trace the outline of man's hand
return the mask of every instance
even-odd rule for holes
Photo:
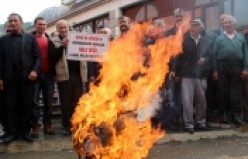
[[[169,77],[170,79],[174,79],[175,77],[175,71],[174,73],[173,71],[169,73]]]
[[[175,75],[177,74],[173,71],[169,73],[169,78],[175,80],[175,81],[179,81],[180,79],[180,77]]]
[[[36,80],[37,76],[37,72],[33,71],[31,71],[28,77],[29,80],[34,81]]]
[[[248,78],[248,71],[244,70],[241,72],[241,78],[244,80]]]
[[[92,76],[89,78],[91,82],[96,80],[97,79],[93,76]]]
[[[69,42],[69,40],[66,36],[62,41],[64,47],[68,47],[67,46]]]
[[[198,60],[198,64],[201,65],[203,65],[206,61],[206,59],[202,57]]]
[[[0,89],[2,92],[3,88],[3,80],[0,80]]]
[[[213,73],[213,78],[214,80],[218,80],[219,76],[218,78],[218,73],[219,72],[215,71]]]

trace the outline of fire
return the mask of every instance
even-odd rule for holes
[[[150,118],[155,105],[156,107],[160,104],[159,89],[163,82],[165,75],[168,71],[168,62],[171,56],[178,54],[182,48],[181,46],[183,35],[187,27],[182,27],[175,36],[171,36],[157,40],[155,44],[144,48],[143,41],[147,28],[151,24],[134,24],[124,36],[118,38],[111,43],[107,53],[107,61],[102,63],[102,69],[99,77],[100,83],[96,85],[91,84],[90,92],[81,97],[72,118],[73,142],[76,150],[80,156],[90,156],[97,159],[140,159],[148,156],[148,151],[156,141],[166,133],[158,128],[152,128]]]

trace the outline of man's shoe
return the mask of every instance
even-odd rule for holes
[[[69,128],[64,128],[62,133],[63,133],[64,136],[70,136],[71,134],[71,132]]]
[[[185,128],[185,131],[189,133],[190,134],[194,134],[194,129],[192,128]]]
[[[246,117],[242,120],[246,123],[248,123],[248,118]]]
[[[52,126],[51,122],[45,122],[44,125],[44,134],[47,135],[55,135],[55,131],[52,127]]]
[[[4,133],[0,135],[0,140],[3,140],[7,135],[7,133],[5,131]]]
[[[33,125],[31,133],[31,137],[36,138],[40,137],[39,136],[40,128],[40,124],[36,123],[34,124]]]
[[[28,134],[22,134],[21,137],[24,141],[31,142],[29,143],[33,142],[33,141],[32,137]]]
[[[237,128],[241,126],[241,122],[242,122],[241,118],[238,116],[234,116],[233,118],[233,122],[234,124]]]
[[[196,128],[196,131],[210,131],[211,129],[209,127],[205,126],[196,126],[195,130]]]
[[[222,123],[228,123],[228,117],[226,113],[223,113],[221,120]]]
[[[7,135],[7,136],[3,138],[3,143],[5,144],[9,144],[18,138],[17,137],[16,135]]]

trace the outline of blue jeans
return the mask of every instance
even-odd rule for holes
[[[34,90],[33,105],[33,109],[32,113],[33,119],[33,124],[38,123],[39,117],[40,117],[39,104],[40,96],[40,92],[42,92],[42,96],[44,105],[42,112],[43,110],[43,123],[47,122],[51,122],[52,110],[51,111],[52,104],[53,92],[54,84],[53,77],[49,74],[40,74],[38,77],[37,81],[34,86]]]

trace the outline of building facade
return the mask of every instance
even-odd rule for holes
[[[220,14],[225,13],[234,15],[237,19],[238,24],[238,28],[241,30],[248,26],[248,20],[245,19],[246,13],[246,6],[248,6],[248,0],[63,0],[62,5],[69,8],[68,12],[56,17],[48,23],[48,32],[51,32],[55,30],[56,21],[60,19],[64,19],[68,21],[73,27],[76,31],[85,32],[94,32],[96,28],[100,26],[109,27],[112,31],[114,35],[119,35],[118,22],[118,18],[123,15],[129,16],[132,20],[137,21],[142,21],[154,18],[159,18],[164,19],[167,26],[171,26],[173,23],[173,10],[178,7],[184,9],[186,15],[193,17],[201,17],[205,20],[205,24],[208,30],[213,30],[219,28],[219,18]]]

